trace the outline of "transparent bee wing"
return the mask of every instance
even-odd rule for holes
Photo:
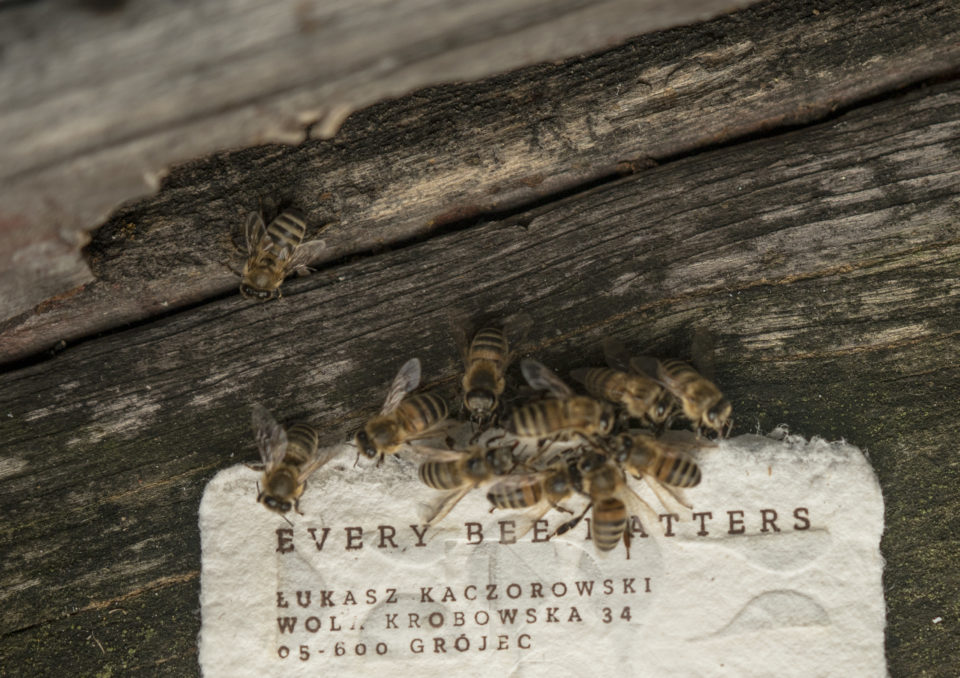
[[[521,370],[526,380],[531,387],[540,390],[545,390],[559,398],[569,398],[574,396],[573,391],[553,372],[541,363],[535,360],[527,358],[521,361]]]
[[[450,310],[447,313],[447,322],[450,333],[460,354],[462,361],[466,364],[469,351],[470,337],[474,335],[472,324],[464,313],[460,311]]]
[[[611,337],[605,337],[602,344],[606,363],[611,368],[625,372],[631,371],[631,358],[624,344],[618,340]]]
[[[715,356],[716,348],[714,335],[710,330],[704,327],[697,327],[694,331],[691,346],[691,360],[692,364],[702,376],[712,381],[715,377]]]
[[[304,483],[311,474],[326,464],[338,455],[340,451],[339,446],[329,446],[331,447],[318,448],[317,452],[314,457],[301,468],[298,477],[298,483]]]
[[[515,522],[515,538],[519,540],[529,532],[536,524],[540,520],[554,507],[548,500],[543,500],[528,508],[513,519]]]
[[[260,245],[262,239],[265,235],[266,227],[262,217],[259,212],[252,212],[247,215],[245,226],[245,232],[246,246],[248,254],[252,255]]]
[[[587,383],[586,382],[586,376],[591,368],[576,368],[569,372],[570,376],[575,380],[583,384]]]
[[[638,374],[647,376],[656,380],[660,371],[660,361],[651,356],[638,356],[629,358],[628,363],[631,370]]]
[[[258,403],[253,405],[252,412],[252,421],[256,442],[263,462],[268,470],[274,467],[282,461],[285,455],[288,442],[285,429],[275,419],[264,406]]]
[[[455,490],[445,493],[429,505],[424,514],[424,519],[427,524],[431,526],[441,521],[474,486],[472,483],[468,483],[463,486]]]
[[[324,240],[313,240],[302,244],[295,248],[290,255],[286,263],[286,269],[294,271],[305,271],[309,265],[318,257],[320,252],[326,248],[326,244]]]
[[[659,525],[660,521],[658,513],[625,482],[617,496],[624,504],[627,510],[628,516],[637,516],[648,531],[655,525]]]
[[[702,449],[716,448],[717,444],[704,438],[697,436],[694,432],[687,430],[669,430],[661,434],[657,440],[661,446],[670,451],[685,456],[689,453]]]
[[[644,480],[653,491],[662,505],[669,511],[677,513],[682,520],[692,520],[692,513],[691,515],[692,504],[684,498],[679,489],[666,486],[650,475],[644,475]]]
[[[394,379],[381,410],[382,415],[390,414],[399,406],[405,395],[417,388],[420,382],[421,374],[421,365],[418,358],[411,358],[401,367]]]
[[[416,452],[427,455],[429,461],[456,461],[462,459],[469,453],[465,451],[453,450],[421,445],[414,443],[409,446]]]
[[[517,347],[525,341],[527,336],[533,325],[533,318],[528,314],[520,312],[510,316],[504,321],[503,328],[503,332],[506,339],[509,350],[508,363],[515,357],[517,351]]]

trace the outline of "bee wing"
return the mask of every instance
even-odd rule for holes
[[[262,239],[265,235],[266,227],[262,217],[259,212],[252,212],[247,215],[245,226],[245,235],[247,252],[252,255],[260,245]]]
[[[570,371],[569,373],[572,378],[577,381],[584,384],[586,383],[586,376],[590,369],[591,368],[577,368]]]
[[[285,429],[275,419],[264,406],[258,403],[253,405],[252,414],[252,421],[254,433],[261,458],[267,469],[273,468],[282,461],[285,455],[288,442]]]
[[[524,342],[529,332],[533,325],[532,317],[528,314],[521,312],[512,315],[505,320],[503,326],[503,332],[506,339],[509,351],[508,358],[508,364],[511,362],[517,351],[517,347]]]
[[[708,329],[704,327],[697,327],[694,331],[691,346],[691,360],[692,364],[702,376],[711,381],[715,379],[715,338],[712,332]]]
[[[418,358],[411,358],[401,367],[394,379],[381,410],[382,415],[391,414],[399,405],[405,395],[417,388],[420,382],[421,374],[421,365]]]
[[[467,452],[421,445],[413,443],[409,446],[415,451],[427,455],[429,461],[455,461],[463,459],[466,456]]]
[[[325,240],[312,240],[295,247],[289,257],[285,265],[288,270],[293,270],[306,268],[326,247]]]
[[[332,446],[324,448],[319,448],[314,457],[302,467],[298,476],[298,482],[303,483],[312,473],[320,468],[336,457],[340,450],[339,446]]]
[[[631,372],[631,357],[624,344],[618,340],[611,337],[605,337],[603,341],[603,348],[605,360],[608,366],[614,369],[624,372]]]
[[[627,510],[628,516],[637,516],[648,531],[655,525],[659,525],[660,521],[658,513],[625,482],[617,496],[624,504]]]
[[[449,311],[447,320],[450,333],[460,353],[462,361],[466,364],[469,352],[470,338],[473,334],[473,328],[471,322],[463,313],[455,311]]]
[[[669,511],[677,513],[682,520],[692,520],[692,515],[690,512],[693,505],[686,500],[677,488],[667,487],[652,476],[648,475],[644,475],[644,480],[653,491],[662,505]]]
[[[660,371],[660,361],[651,356],[638,356],[629,358],[628,363],[630,370],[638,374],[647,376],[656,380]]]
[[[515,525],[515,538],[519,540],[529,532],[535,525],[540,520],[554,507],[550,502],[543,500],[523,511],[518,517],[514,519]]]
[[[445,493],[429,505],[424,514],[424,519],[428,525],[432,526],[443,519],[475,485],[468,483],[457,489]]]
[[[535,389],[547,391],[559,398],[569,398],[574,396],[573,391],[553,372],[543,364],[535,360],[527,358],[521,361],[521,370],[528,384]]]
[[[686,454],[697,450],[717,447],[716,443],[698,436],[694,432],[687,430],[667,430],[657,439],[660,445],[670,450],[680,454]]]

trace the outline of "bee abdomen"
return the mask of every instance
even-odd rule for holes
[[[446,418],[448,413],[448,409],[445,401],[435,395],[427,393],[421,393],[406,399],[402,404],[400,414],[405,421],[410,432],[417,433],[428,430]]]
[[[487,495],[488,500],[497,508],[508,509],[518,509],[530,507],[538,503],[544,494],[540,483],[531,483],[529,484],[521,485],[507,489],[494,486]]]
[[[686,456],[679,456],[659,460],[655,467],[655,477],[660,481],[675,487],[688,488],[697,486],[701,479],[701,472],[699,466],[693,459]]]
[[[291,425],[286,428],[288,442],[288,446],[286,455],[289,460],[296,463],[303,463],[315,454],[318,446],[319,438],[319,433],[314,427],[305,423],[299,422]]]
[[[460,476],[456,471],[457,462],[441,461],[427,461],[420,465],[418,472],[421,481],[431,488],[445,490],[460,487],[462,483]]]
[[[597,550],[606,552],[614,549],[622,537],[627,526],[627,519],[626,510],[623,502],[615,498],[605,498],[596,503],[593,510],[593,517],[592,534]]]
[[[504,362],[508,351],[507,342],[502,330],[494,328],[483,328],[477,332],[471,343],[468,358],[472,362],[478,360],[488,360],[499,365]]]
[[[506,424],[510,432],[523,437],[540,437],[549,435],[554,432],[555,426],[550,422],[560,420],[559,413],[554,411],[560,407],[560,401],[549,400],[521,406],[515,409]]]
[[[277,216],[267,229],[267,234],[276,246],[280,248],[296,248],[302,242],[306,229],[306,222],[302,213],[295,209],[288,209]]]
[[[618,399],[622,392],[622,380],[618,378],[622,373],[609,368],[589,368],[582,373],[582,380],[588,392],[597,397],[610,398],[615,400]]]

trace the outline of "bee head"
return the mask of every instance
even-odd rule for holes
[[[363,454],[369,458],[373,458],[377,455],[378,451],[371,441],[365,429],[361,429],[356,435],[355,439],[357,447]]]
[[[253,281],[249,283],[245,281],[240,284],[240,292],[245,298],[263,301],[279,296],[279,288],[265,289],[266,285],[260,285]]]
[[[474,477],[482,477],[484,474],[484,468],[486,459],[483,457],[474,455],[466,461],[466,471],[469,476]]]
[[[705,424],[716,431],[721,431],[732,413],[732,404],[724,398],[722,398],[706,411],[705,416]]]
[[[481,388],[476,388],[465,393],[464,402],[470,412],[475,416],[482,418],[487,418],[492,414],[497,405],[497,399],[495,395],[492,391]]]
[[[633,443],[633,439],[630,435],[624,434],[616,439],[617,443],[616,452],[613,458],[619,463],[623,463],[629,458],[632,451]]]
[[[600,433],[604,435],[609,434],[612,430],[616,419],[615,410],[604,402],[602,411],[599,420]]]
[[[287,500],[280,499],[271,495],[263,495],[261,501],[267,508],[278,513],[287,513],[292,507],[292,503]]]
[[[509,447],[497,447],[486,452],[485,459],[486,463],[495,475],[505,475],[513,465],[514,460],[513,455]]]

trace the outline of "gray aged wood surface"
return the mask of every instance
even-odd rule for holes
[[[0,227],[0,320],[93,280],[78,252],[90,230],[121,202],[153,191],[168,166],[222,149],[244,147],[271,139],[300,142],[311,124],[314,135],[331,136],[351,110],[428,84],[476,78],[529,64],[605,49],[638,34],[712,17],[756,0],[496,0],[461,2],[450,0],[337,0],[206,0],[202,3],[141,0],[89,0],[72,3],[29,3],[0,10],[0,92],[0,181],[4,186]]]
[[[600,357],[600,337],[612,333],[636,349],[683,356],[696,326],[716,333],[718,380],[734,403],[738,433],[788,424],[793,432],[845,439],[869,451],[885,495],[887,530],[882,543],[888,611],[887,652],[892,676],[954,676],[960,649],[960,559],[956,405],[960,375],[960,81],[946,78],[869,100],[817,123],[693,153],[708,141],[677,122],[661,142],[691,151],[636,173],[524,209],[460,220],[377,251],[367,243],[353,256],[326,262],[315,275],[286,282],[283,301],[251,305],[225,286],[219,299],[201,285],[193,307],[74,344],[34,364],[11,365],[0,377],[0,601],[0,675],[61,675],[67,657],[82,675],[195,675],[200,555],[196,513],[204,483],[222,467],[257,457],[248,429],[249,405],[256,400],[291,417],[310,417],[334,436],[348,433],[381,401],[383,388],[402,360],[418,354],[430,382],[453,392],[458,360],[446,328],[445,309],[454,304],[494,317],[522,307],[537,321],[524,350],[557,367]],[[228,213],[238,216],[258,201],[320,194],[323,178],[307,177],[308,190],[283,196],[303,156],[275,146],[212,157],[183,169],[154,200],[131,206],[111,223],[97,256],[120,267],[130,247],[154,275],[188,255],[164,253],[178,227],[183,237],[220,242],[199,250],[197,267],[212,266],[227,245]],[[507,128],[496,107],[484,108],[481,85],[429,90],[364,113],[371,148],[358,144],[339,160],[373,173],[377,151],[400,158],[408,145],[411,177],[423,171],[427,143],[414,134],[392,138],[411,111],[437,110],[427,127],[437,145],[464,146],[473,134],[464,119]],[[608,55],[524,73],[548,93],[586,82]],[[689,35],[706,44],[747,23],[728,19],[674,33],[661,50]],[[928,36],[950,34],[953,12],[929,12]],[[866,70],[872,62],[853,41],[834,43],[822,36],[825,51],[848,50]],[[317,198],[304,204],[319,221],[337,216]],[[370,207],[366,222],[352,216],[351,227],[381,234]],[[374,205],[378,194],[368,188],[355,194]],[[434,180],[455,185],[461,175],[444,174]],[[389,130],[375,130],[382,119],[399,123]],[[875,96],[896,83],[879,79]],[[747,121],[752,99],[739,102]],[[136,224],[162,224],[140,234]],[[108,284],[121,288],[125,271]],[[248,168],[260,181],[241,179]]]
[[[698,26],[649,35],[603,55],[519,71],[474,85],[438,88],[356,113],[332,141],[310,141],[295,147],[269,145],[216,155],[175,169],[156,198],[119,211],[96,235],[87,256],[95,281],[77,279],[59,295],[0,325],[0,361],[24,356],[229,292],[237,283],[228,266],[240,266],[227,234],[261,200],[288,200],[310,211],[318,222],[327,222],[327,251],[318,265],[436,232],[447,225],[502,212],[659,161],[768,130],[822,119],[836,110],[912,82],[960,69],[960,5],[954,2],[847,2],[769,3]],[[29,287],[34,279],[9,269],[8,276]],[[55,189],[80,186],[65,178]]]
[[[888,525],[883,544],[889,612],[888,651],[892,675],[951,676],[960,653],[957,560],[958,468],[955,455],[960,283],[960,83],[946,82],[873,103],[816,126],[687,157],[541,207],[337,265],[287,284],[283,301],[253,305],[235,295],[69,348],[47,361],[0,375],[0,439],[5,440],[0,493],[4,515],[0,663],[7,675],[55,675],[67,654],[89,675],[195,675],[199,552],[196,513],[204,483],[221,467],[256,457],[248,427],[249,404],[257,400],[292,417],[308,416],[333,434],[348,433],[378,405],[385,385],[402,359],[418,354],[431,383],[451,390],[459,362],[445,325],[445,309],[453,304],[496,316],[523,307],[537,325],[524,350],[556,366],[600,358],[600,337],[612,333],[637,349],[682,356],[696,326],[716,332],[718,379],[735,403],[738,432],[788,423],[794,432],[848,440],[868,450],[884,488]]]

